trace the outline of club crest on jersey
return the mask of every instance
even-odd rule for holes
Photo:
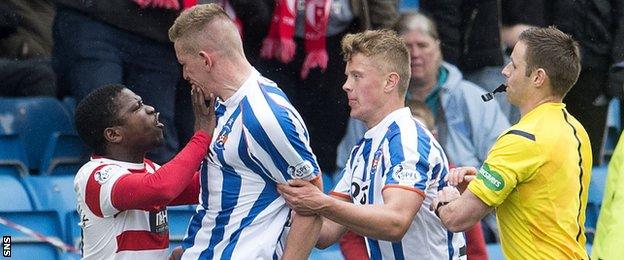
[[[228,136],[231,131],[231,127],[234,122],[234,118],[232,118],[228,120],[228,122],[223,127],[221,131],[214,144],[214,148],[218,150],[223,150],[224,146],[228,139]]]
[[[288,167],[288,172],[293,178],[298,179],[307,179],[313,175],[314,169],[311,162],[304,160],[304,161],[294,166],[292,166],[292,165]]]
[[[379,165],[380,160],[382,155],[382,153],[381,149],[376,151],[372,162],[371,165],[371,173],[373,174],[376,172]]]
[[[413,166],[409,166],[404,164],[400,164],[393,168],[393,170],[392,177],[400,184],[404,184],[413,185],[417,183],[420,179],[420,175]]]
[[[110,179],[110,170],[113,168],[105,168],[100,170],[94,174],[94,179],[101,185],[102,185]]]

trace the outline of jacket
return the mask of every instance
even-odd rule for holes
[[[168,31],[179,14],[180,10],[174,10],[159,8],[149,8],[141,9],[137,4],[130,0],[54,0],[59,8],[68,8],[72,10],[77,11],[89,17],[130,32],[164,43],[169,43]]]

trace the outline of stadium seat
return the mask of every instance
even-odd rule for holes
[[[76,173],[83,163],[81,159],[86,150],[85,146],[76,133],[66,133],[56,132],[51,135],[43,155],[40,171],[42,175],[75,175]]]
[[[11,175],[13,173],[5,174],[1,173],[5,170],[5,167],[0,167],[0,183],[2,187],[2,193],[0,197],[0,211],[26,211],[33,210],[36,202],[34,202],[35,198],[32,193],[29,192],[20,180],[20,177],[16,177]]]
[[[0,131],[6,134],[20,134],[25,146],[30,170],[38,170],[41,164],[44,151],[52,133],[57,132],[70,133],[75,131],[69,114],[63,107],[60,101],[54,98],[48,97],[28,97],[24,98],[0,98]]]
[[[167,207],[168,211],[167,215],[169,223],[169,230],[171,243],[179,245],[182,240],[186,234],[190,219],[195,214],[195,210],[196,206],[185,205],[183,206],[175,206]]]
[[[0,134],[0,167],[6,168],[2,172],[2,174],[10,174],[16,177],[22,177],[28,175],[28,161],[26,153],[21,137],[17,134]]]
[[[63,105],[66,110],[72,118],[73,118],[77,104],[77,102],[75,98],[71,96],[67,96],[62,99],[62,101]],[[73,123],[73,120],[72,121]]]
[[[620,119],[620,102],[618,98],[613,98],[610,102],[608,107],[606,125],[604,131],[602,143],[601,155],[599,164],[607,163],[610,159],[614,151],[616,145],[620,136],[622,129]]]
[[[26,185],[38,198],[35,206],[37,210],[45,210],[56,211],[64,224],[65,232],[62,233],[65,234],[62,238],[70,244],[74,244],[74,238],[75,239],[71,233],[73,214],[77,215],[76,210],[77,201],[76,200],[76,194],[74,190],[73,183],[74,175],[61,175],[57,176],[30,176],[24,179]],[[77,225],[77,221],[72,224]]]
[[[48,243],[39,241],[21,232],[0,224],[0,234],[11,236],[12,240],[11,248],[12,246],[11,254],[13,259],[60,259],[60,250]],[[50,236],[60,238],[62,237],[62,231],[60,227],[60,222],[56,212],[48,211],[27,211],[23,212],[0,212],[0,216],[15,223],[26,227],[46,236]]]
[[[82,240],[82,231],[80,225],[79,227],[80,218],[76,210],[72,212],[68,212],[67,216],[66,216],[64,225],[66,240],[68,244],[72,245],[77,248],[81,248],[80,247]]]
[[[496,243],[497,244],[487,244],[486,246],[489,260],[505,260],[504,255],[500,244]]]
[[[344,259],[339,247],[338,244],[334,244],[329,247],[325,249],[321,250],[316,248],[313,249],[309,258],[309,260],[323,260],[325,259],[340,260]]]
[[[590,183],[586,213],[585,230],[587,238],[588,243],[592,243],[600,210],[600,207],[602,203],[608,170],[608,166],[594,166],[592,169],[592,174]]]

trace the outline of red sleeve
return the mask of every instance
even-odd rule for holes
[[[172,206],[177,205],[184,205],[195,204],[199,203],[199,195],[200,189],[199,176],[200,172],[196,172],[193,177],[191,182],[181,194],[168,204]]]
[[[165,164],[153,174],[128,174],[121,177],[117,180],[112,189],[111,199],[114,207],[121,211],[131,209],[153,210],[167,205],[183,191],[192,181],[195,173],[206,153],[211,140],[211,136],[205,132],[198,130],[182,151],[175,156],[172,160]]]

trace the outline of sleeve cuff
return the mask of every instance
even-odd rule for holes
[[[421,196],[422,196],[424,200],[426,198],[425,193],[421,190],[417,188],[413,187],[403,186],[405,185],[391,184],[386,184],[382,189],[382,193],[385,189],[390,188],[397,188],[415,192]]]

